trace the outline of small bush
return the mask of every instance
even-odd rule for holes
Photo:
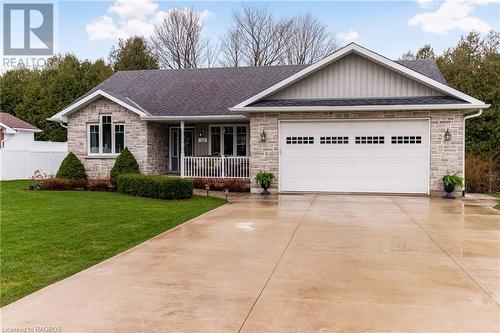
[[[112,191],[116,190],[116,187],[110,180],[106,179],[93,179],[89,180],[87,185],[87,189],[91,191]]]
[[[120,154],[116,159],[115,163],[113,167],[110,172],[110,178],[116,180],[119,175],[124,174],[140,174],[138,162],[128,148],[126,147]]]
[[[222,191],[227,188],[230,192],[250,192],[250,182],[248,179],[230,178],[193,178],[193,187],[199,189],[206,189],[207,183],[210,187],[210,190],[218,191]]]
[[[40,189],[45,190],[69,190],[82,189],[86,189],[88,184],[87,180],[80,179],[76,180],[67,179],[61,178],[49,178],[42,180],[40,185]]]
[[[77,179],[87,179],[87,177],[84,166],[78,158],[74,153],[70,152],[65,158],[62,162],[56,175],[56,178],[76,180]]]
[[[186,199],[192,197],[193,189],[193,182],[189,179],[184,179],[176,177],[156,176],[150,176],[135,174],[124,174],[117,177],[117,191],[123,193],[137,196],[171,200],[174,199]]]

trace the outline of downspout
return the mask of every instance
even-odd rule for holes
[[[64,125],[63,121],[59,121],[60,126],[64,128],[65,129],[67,129],[67,125]]]
[[[468,119],[469,119],[481,116],[483,109],[481,109],[476,113],[464,116],[463,123],[463,154],[462,158],[463,162],[462,167],[463,165],[463,170],[464,186],[462,191],[462,195],[463,197],[465,196],[466,188],[465,167],[465,132],[466,128],[465,127],[467,118]]]

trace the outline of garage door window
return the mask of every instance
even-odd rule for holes
[[[358,144],[384,144],[384,136],[356,136],[355,139],[355,143]]]
[[[325,137],[320,137],[320,144],[347,144],[349,143],[349,139],[346,135],[345,137],[339,136],[327,136]]]
[[[392,136],[391,139],[391,143],[394,144],[420,144],[422,143],[422,139],[421,136]]]
[[[314,144],[314,137],[286,137],[286,144]]]

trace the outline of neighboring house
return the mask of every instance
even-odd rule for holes
[[[36,170],[48,174],[54,174],[58,169],[61,162],[67,154],[67,144],[64,142],[35,141],[34,134],[42,130],[8,113],[0,112],[0,180],[23,179],[30,178]]]
[[[41,130],[34,126],[8,113],[0,112],[0,148],[13,149],[26,149],[31,147],[34,141],[34,133],[41,132]]]
[[[312,191],[442,194],[441,178],[448,170],[464,174],[464,126],[466,118],[479,115],[481,110],[489,106],[474,98],[449,87],[433,61],[423,60],[395,62],[353,43],[312,65],[135,71],[118,72],[54,116],[50,120],[67,123],[69,149],[80,157],[92,177],[107,177],[118,153],[127,145],[136,157],[143,173],[152,174],[178,173],[183,177],[239,177],[251,179],[253,191],[259,191],[254,179],[259,170],[272,171],[278,177],[273,189],[281,192]]]

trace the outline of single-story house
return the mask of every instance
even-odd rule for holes
[[[49,119],[67,125],[69,149],[79,157],[92,177],[107,177],[117,155],[126,146],[135,156],[144,174],[178,174],[183,177],[237,177],[250,179],[252,191],[259,191],[254,177],[260,170],[273,172],[277,177],[272,190],[282,192],[347,192],[433,194],[442,194],[441,177],[448,171],[464,174],[464,128],[466,119],[477,116],[490,105],[449,87],[433,60],[393,61],[361,46],[351,43],[322,60],[310,65],[163,70],[119,71]]]
[[[42,132],[40,129],[6,112],[0,112],[0,149],[6,148],[13,149],[29,149],[34,141],[34,133]]]

